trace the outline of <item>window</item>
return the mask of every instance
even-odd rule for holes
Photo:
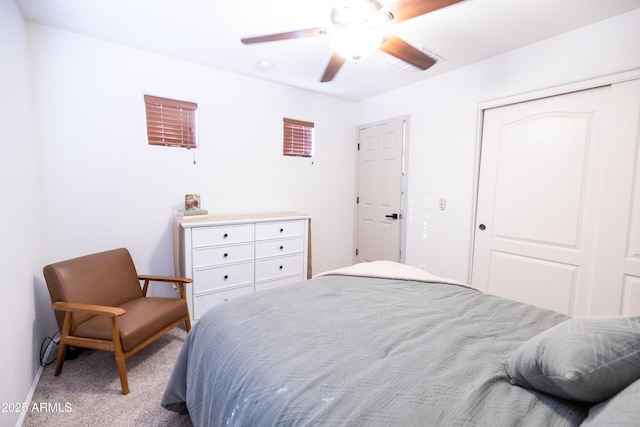
[[[147,135],[149,145],[174,146],[172,147],[196,148],[196,103],[182,101],[146,95],[144,97],[146,109]]]
[[[283,118],[283,154],[287,156],[312,157],[313,153],[314,127],[314,123]]]

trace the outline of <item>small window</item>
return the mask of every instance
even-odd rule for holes
[[[155,145],[190,148],[196,148],[196,114],[197,104],[194,103],[146,95],[144,97],[146,109],[147,135],[149,145]]]
[[[283,118],[283,154],[286,156],[313,157],[313,152],[314,128],[314,123]]]

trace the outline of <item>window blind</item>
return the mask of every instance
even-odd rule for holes
[[[283,118],[283,154],[287,156],[312,157],[313,153],[314,125],[315,123]]]
[[[146,109],[147,132],[148,144],[153,145],[172,146],[188,148],[196,148],[196,114],[197,104],[194,103],[146,95],[144,97]]]

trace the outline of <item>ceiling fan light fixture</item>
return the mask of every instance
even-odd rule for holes
[[[344,27],[338,29],[332,34],[331,45],[335,52],[345,59],[357,62],[369,56],[378,49],[378,48],[384,41],[384,35],[379,31],[363,23],[352,23]]]
[[[333,25],[337,28],[341,28],[346,26],[353,22],[365,22],[374,18],[379,8],[379,3],[368,0],[340,0],[336,2],[331,14],[331,18]]]

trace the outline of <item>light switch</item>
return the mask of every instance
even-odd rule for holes
[[[446,198],[440,198],[439,202],[439,206],[440,210],[445,210],[446,206]]]

